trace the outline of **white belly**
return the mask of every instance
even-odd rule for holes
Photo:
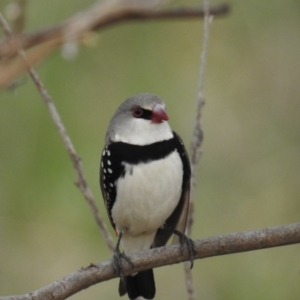
[[[183,169],[181,160],[177,151],[175,151],[166,158],[149,163],[145,163],[137,165],[126,165],[126,174],[123,178],[119,179],[116,186],[117,190],[117,198],[112,210],[112,217],[118,231],[123,233],[122,244],[126,253],[133,252],[150,248],[157,230],[162,225],[175,209],[179,201],[181,193],[182,187]]]

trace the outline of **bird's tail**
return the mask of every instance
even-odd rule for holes
[[[143,271],[136,273],[138,274],[127,276],[125,279],[126,283],[126,287],[120,280],[119,293],[122,297],[127,291],[129,299],[133,300],[141,296],[146,299],[150,299],[149,300],[154,298],[156,289],[155,288],[155,283],[154,279],[153,270],[151,269],[149,270]]]

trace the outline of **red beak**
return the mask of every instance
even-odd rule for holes
[[[156,104],[153,109],[152,112],[152,117],[151,119],[153,123],[160,123],[164,121],[167,121],[169,118],[165,110],[164,106],[160,104]]]

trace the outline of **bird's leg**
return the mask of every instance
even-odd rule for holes
[[[164,229],[169,230],[174,234],[178,236],[181,247],[181,255],[183,254],[184,246],[185,245],[186,245],[189,255],[189,259],[191,263],[191,269],[193,268],[194,256],[196,252],[195,251],[195,245],[193,240],[191,239],[185,234],[165,224],[164,227]]]
[[[118,236],[118,240],[116,246],[114,250],[113,259],[113,266],[116,272],[119,276],[121,278],[122,282],[126,282],[124,281],[124,277],[122,269],[122,259],[126,260],[132,267],[133,268],[134,266],[130,260],[128,256],[124,255],[126,254],[120,251],[120,243],[122,236],[122,232],[120,232]]]
[[[188,236],[181,232],[175,229],[174,228],[173,233],[178,236],[179,236],[180,246],[181,244],[181,252],[183,255],[183,250],[184,244],[186,245],[189,253],[189,259],[191,263],[191,268],[192,270],[193,266],[195,251],[195,245],[193,240],[188,237]]]

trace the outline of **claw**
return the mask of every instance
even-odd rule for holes
[[[195,246],[194,241],[184,234],[179,231],[175,229],[173,231],[174,235],[175,233],[178,237],[179,235],[179,239],[181,247],[181,255],[183,254],[184,248],[184,244],[185,246],[186,244],[189,255],[189,259],[191,263],[191,269],[193,268],[194,256],[196,252],[195,250]]]
[[[124,283],[125,281],[122,269],[122,259],[123,259],[132,266],[132,269],[134,266],[129,257],[120,251],[120,242],[122,237],[122,233],[120,233],[119,236],[114,252],[112,260],[113,260],[113,267],[115,271]]]

